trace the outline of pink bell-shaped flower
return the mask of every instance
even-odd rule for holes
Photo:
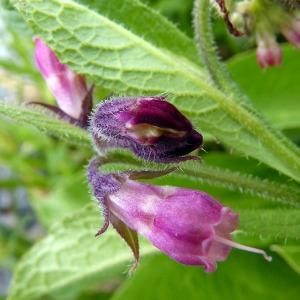
[[[280,67],[282,60],[282,52],[280,46],[272,35],[268,37],[262,38],[258,38],[257,41],[257,60],[262,69],[264,69],[269,66],[279,65]]]
[[[151,178],[164,175],[174,169],[160,172],[144,171],[129,171],[121,173],[115,173],[103,174],[98,171],[99,159],[92,160],[88,168],[88,179],[97,200],[102,204],[105,218],[104,227],[96,234],[99,235],[105,232],[110,221],[134,252],[136,262],[132,269],[136,267],[138,259],[138,251],[137,236],[134,244],[132,240],[132,234],[124,234],[124,226],[145,237],[156,247],[173,259],[180,263],[194,266],[203,265],[205,272],[209,273],[215,271],[217,266],[216,261],[225,261],[233,247],[251,251],[261,253],[268,259],[264,251],[244,246],[233,242],[230,233],[237,229],[239,222],[238,214],[232,212],[230,208],[224,206],[209,195],[201,191],[169,186],[158,186],[134,181],[139,178]]]

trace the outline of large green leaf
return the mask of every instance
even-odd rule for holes
[[[100,237],[96,238],[94,235],[101,226],[101,221],[100,213],[95,205],[89,205],[66,218],[62,221],[57,223],[53,227],[48,236],[34,246],[18,263],[10,290],[8,299],[15,300],[30,300],[39,299],[43,296],[48,295],[54,295],[59,299],[64,299],[86,288],[88,283],[107,282],[112,279],[120,278],[121,274],[129,270],[132,257],[132,253],[123,240],[111,228]],[[154,247],[147,243],[142,243],[142,255],[156,251]]]
[[[206,130],[231,147],[251,156],[300,181],[300,162],[298,149],[263,120],[259,113],[245,99],[233,94],[226,95],[211,83],[207,72],[193,54],[187,54],[188,51],[197,51],[191,41],[159,15],[138,2],[126,0],[97,1],[97,7],[91,9],[68,0],[62,1],[26,1],[13,1],[33,30],[34,34],[44,39],[56,52],[62,62],[66,63],[77,72],[91,76],[97,84],[118,93],[139,94],[155,94],[165,92],[172,94],[169,100],[175,103],[182,112],[193,120],[197,127]],[[151,24],[158,24],[160,31],[156,32],[145,20],[151,20]],[[126,10],[126,17],[121,17],[121,11]],[[167,35],[169,41],[164,41]],[[183,50],[186,46],[187,51]]]
[[[255,52],[250,52],[239,54],[229,61],[228,67],[234,78],[255,103],[255,104],[265,115],[271,122],[281,129],[290,128],[300,128],[300,105],[299,96],[300,92],[299,77],[300,64],[299,55],[299,51],[297,51],[291,46],[285,45],[282,50],[283,52],[283,61],[282,66],[268,69],[263,72],[256,62]]]
[[[184,266],[172,261],[167,256],[159,255],[147,258],[142,268],[138,269],[135,275],[124,284],[111,299],[118,300],[136,299],[145,300],[185,299],[194,300],[202,299],[217,300],[250,300],[254,299],[261,300],[280,300],[285,299],[294,300],[298,299],[300,291],[299,281],[300,276],[294,272],[276,255],[273,256],[273,262],[264,261],[261,256],[236,250],[233,250],[226,261],[218,263],[218,268],[216,272],[212,274],[208,274],[204,273],[202,267],[196,267]]]

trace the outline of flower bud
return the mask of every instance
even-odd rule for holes
[[[262,69],[264,69],[268,66],[281,65],[282,57],[282,52],[280,47],[276,40],[270,37],[270,38],[263,40],[258,40],[257,56],[257,60],[260,65]]]
[[[133,179],[155,177],[163,175],[174,169],[161,172],[137,172],[131,171],[120,173],[101,174],[98,170],[98,161],[94,158],[88,168],[88,178],[95,196],[104,207],[105,223],[97,235],[102,234],[107,229],[110,220],[119,233],[124,231],[125,226],[145,237],[156,247],[176,261],[183,264],[196,266],[203,265],[205,272],[211,273],[217,269],[216,261],[225,261],[233,247],[260,253],[268,259],[264,251],[243,246],[233,242],[230,233],[237,229],[239,221],[237,213],[233,213],[230,208],[224,206],[209,195],[201,191],[169,186],[157,186],[138,182]],[[121,233],[121,235],[133,250],[139,248],[132,245],[132,239]],[[122,221],[122,231],[116,219]],[[139,256],[135,256],[136,260],[136,264]]]
[[[295,17],[291,16],[289,22],[282,22],[280,25],[281,31],[284,36],[288,42],[289,42],[295,46],[295,48],[299,48],[300,44],[300,18]]]
[[[76,123],[76,121],[83,127],[87,125],[87,115],[89,114],[92,107],[92,93],[93,87],[89,90],[88,90],[85,77],[74,72],[67,65],[60,63],[60,62],[54,52],[39,38],[34,38],[36,43],[35,54],[35,58],[37,65],[49,88],[53,94],[58,104],[59,108],[39,102],[34,102],[32,103],[42,105],[54,111],[63,117],[66,116],[70,117],[71,123]]]
[[[158,97],[151,97],[117,98],[99,105],[96,110],[91,120],[90,130],[97,146],[100,139],[111,146],[128,148],[141,158],[157,162],[162,162],[167,163],[172,162],[176,162],[189,159],[200,159],[194,156],[182,157],[196,149],[201,147],[203,139],[201,134],[196,131],[190,121],[184,116],[171,104],[164,99],[168,96],[162,96]]]
[[[282,57],[282,52],[279,45],[276,40],[276,33],[281,32],[288,42],[292,43],[297,49],[300,44],[300,19],[293,9],[299,9],[299,3],[288,1],[242,1],[235,4],[235,15],[234,20],[237,20],[244,25],[244,29],[249,37],[256,36],[257,48],[257,61],[264,70],[268,66],[281,65]]]

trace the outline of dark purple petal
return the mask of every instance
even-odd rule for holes
[[[166,96],[161,97],[129,98],[117,98],[99,105],[94,114],[91,120],[90,129],[97,148],[98,140],[102,141],[102,146],[111,146],[127,148],[131,150],[138,156],[144,159],[157,162],[169,163],[183,161],[189,159],[200,159],[194,156],[182,157],[201,147],[203,140],[202,135],[195,130],[191,122],[185,117],[171,104],[164,100]]]

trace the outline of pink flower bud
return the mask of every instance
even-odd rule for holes
[[[110,146],[117,146],[131,149],[137,155],[145,159],[163,163],[175,162],[188,159],[200,159],[194,156],[182,157],[196,149],[200,148],[203,140],[202,135],[195,130],[191,122],[184,116],[171,104],[164,99],[168,96],[162,96],[160,97],[153,97],[117,98],[99,105],[92,118],[90,129],[96,145],[97,145],[99,140],[108,142]]]
[[[134,231],[145,237],[156,247],[178,262],[183,264],[196,266],[203,265],[206,272],[212,272],[216,270],[216,262],[225,260],[233,247],[260,253],[269,259],[262,250],[250,248],[234,243],[231,238],[230,233],[237,229],[239,221],[237,213],[233,213],[230,208],[226,207],[204,192],[168,186],[157,186],[138,182],[132,179],[155,177],[155,172],[146,171],[103,174],[99,173],[97,159],[93,159],[88,168],[88,178],[96,198],[104,207],[105,224],[97,235],[102,234],[107,228],[110,220],[119,233],[117,220],[121,220],[124,229],[124,224]],[[133,248],[130,239],[121,234],[127,243]],[[156,172],[159,177],[170,171]],[[136,265],[138,259],[136,255]]]
[[[68,115],[75,119],[79,119],[83,110],[83,103],[89,91],[86,84],[85,77],[77,74],[68,67],[67,65],[60,63],[54,52],[39,38],[35,38],[36,45],[35,52],[35,59],[39,69],[46,81],[49,88],[55,97],[60,109]]]
[[[258,40],[257,56],[257,60],[260,65],[262,69],[264,69],[268,66],[281,65],[282,57],[282,52],[280,47],[276,40],[272,38],[269,38],[265,40]]]

